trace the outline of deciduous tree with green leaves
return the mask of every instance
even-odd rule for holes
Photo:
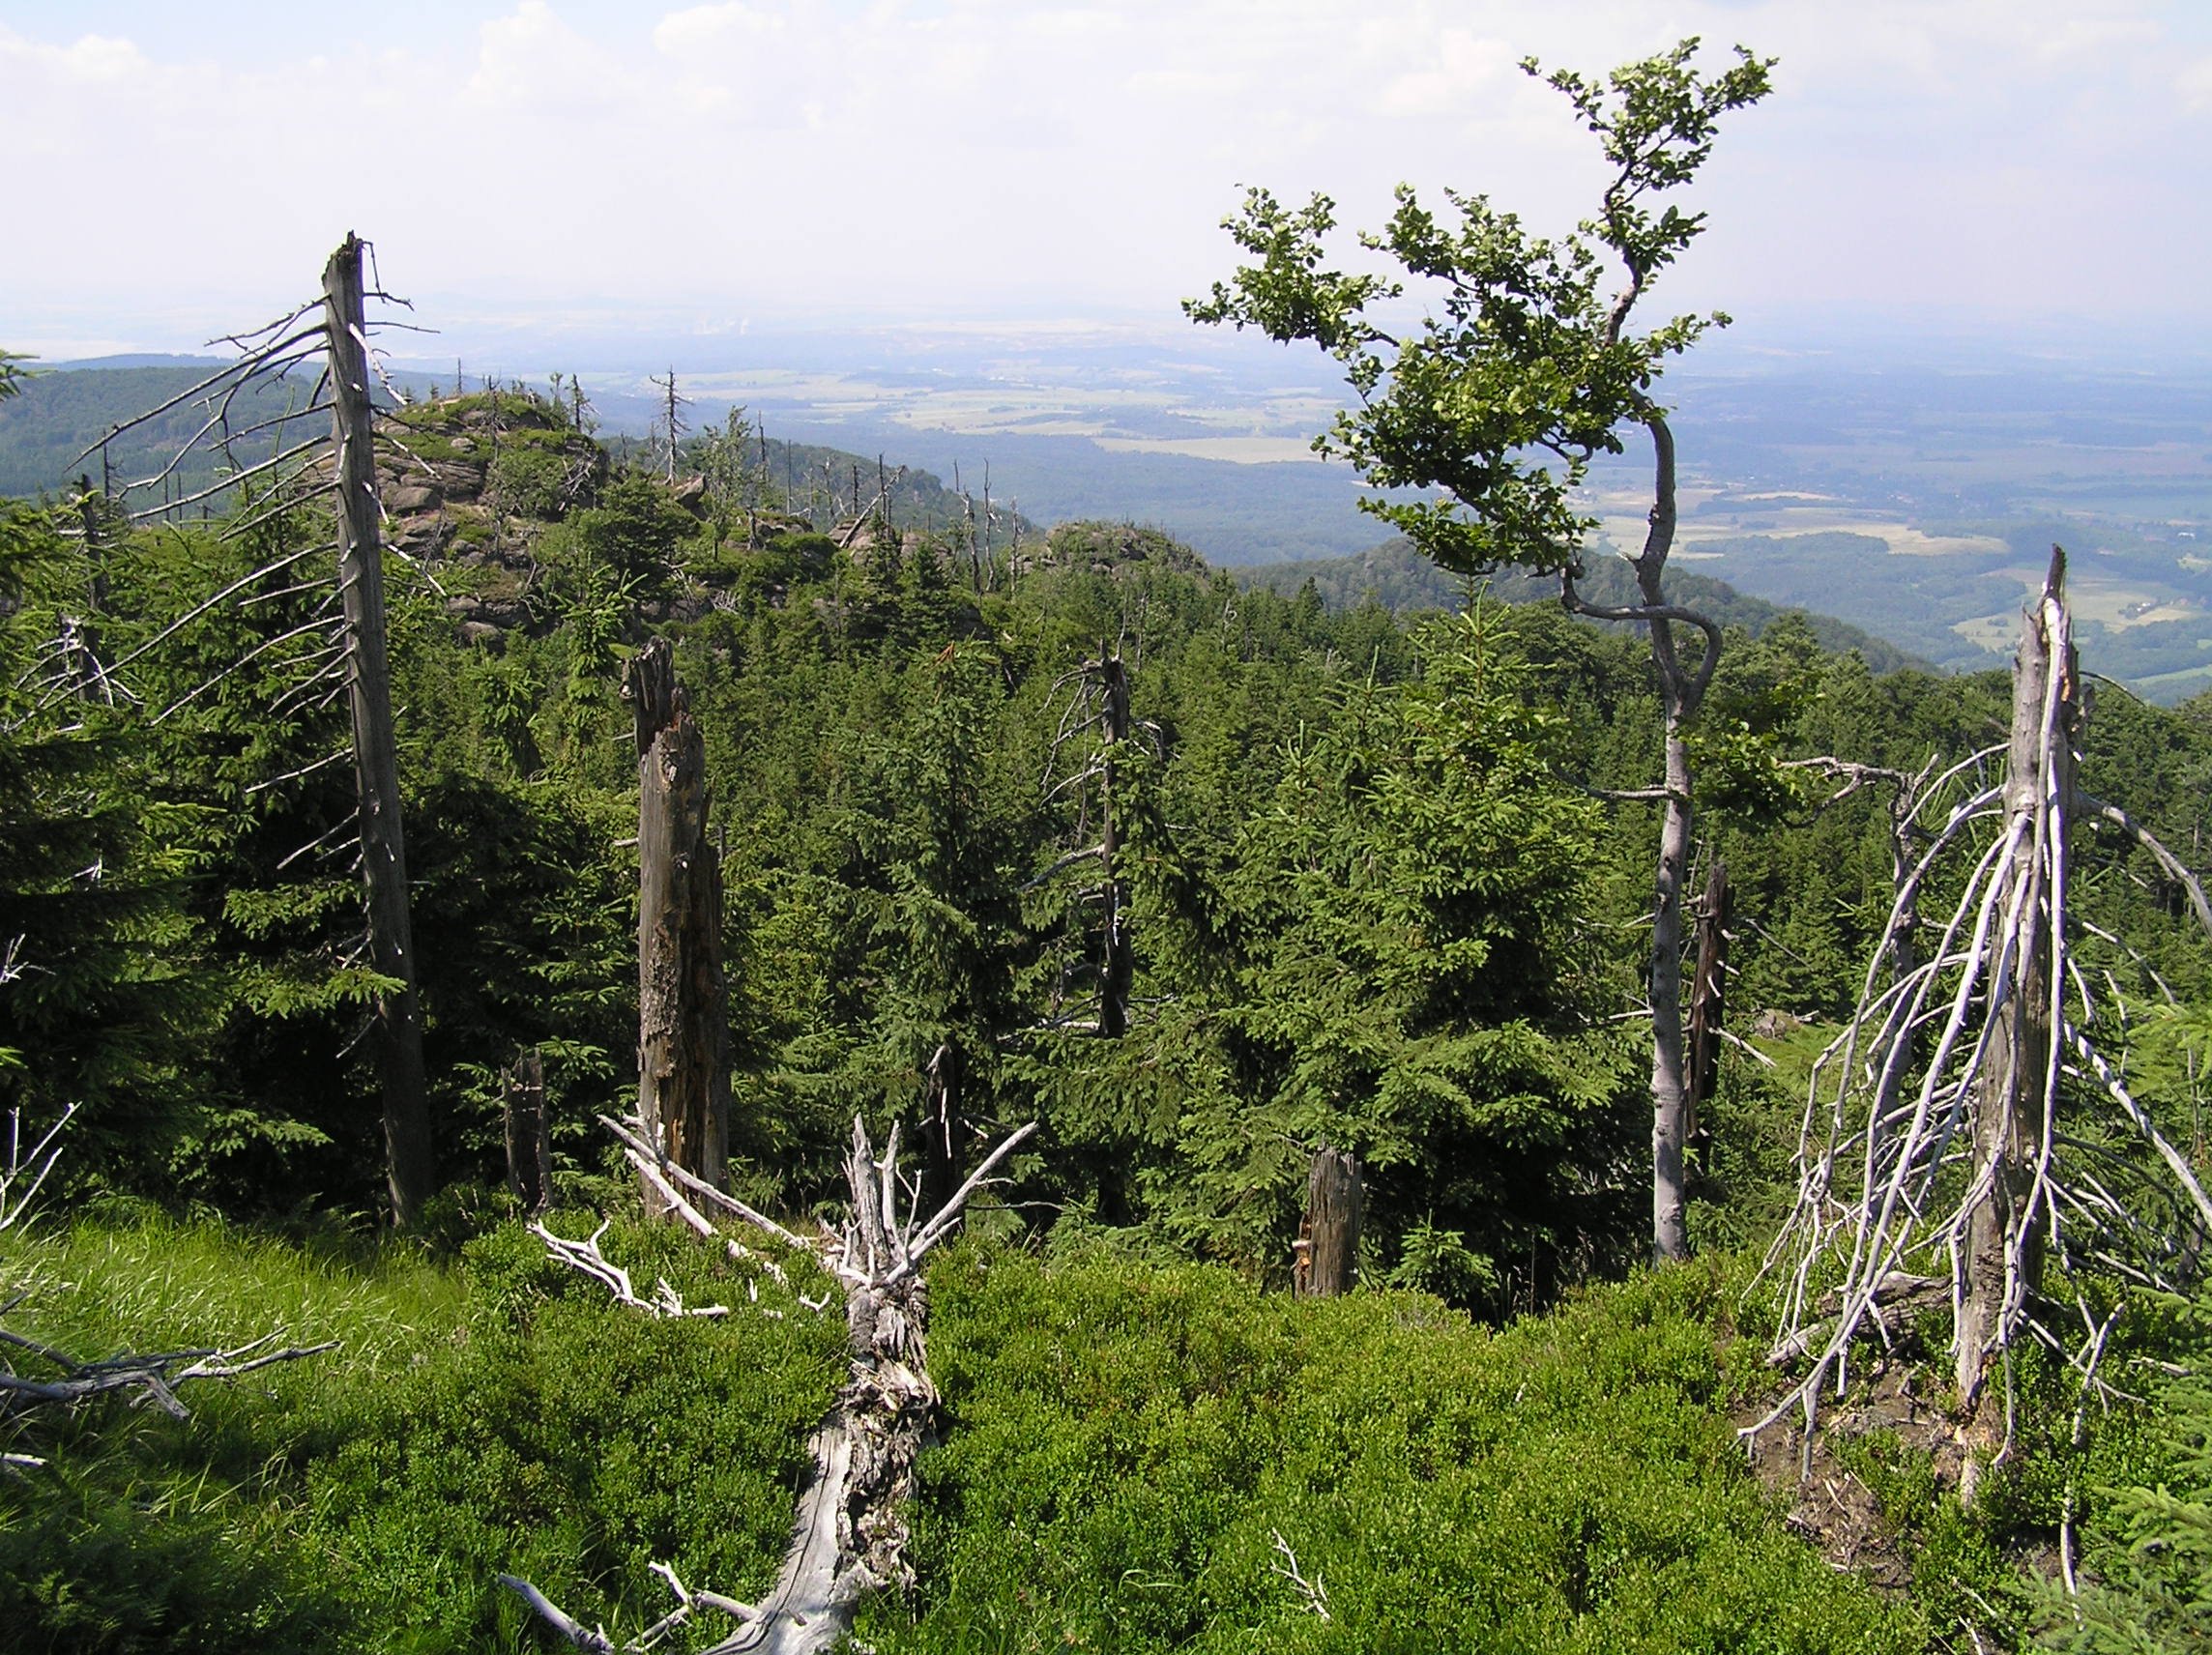
[[[1317,443],[1379,489],[1430,492],[1363,502],[1444,568],[1479,575],[1505,565],[1558,575],[1562,603],[1577,613],[1646,625],[1664,715],[1663,781],[1636,795],[1663,803],[1649,984],[1653,1038],[1654,1249],[1663,1258],[1684,1256],[1685,1077],[1680,1000],[1681,902],[1693,829],[1689,734],[1718,660],[1722,629],[1709,618],[1667,600],[1662,582],[1676,527],[1674,433],[1653,390],[1664,363],[1726,316],[1679,315],[1642,333],[1631,322],[1648,288],[1703,229],[1704,216],[1660,200],[1690,183],[1710,155],[1720,117],[1766,96],[1772,63],[1738,45],[1733,64],[1712,74],[1698,66],[1696,37],[1596,79],[1522,64],[1563,95],[1597,140],[1613,172],[1596,214],[1557,240],[1535,235],[1484,195],[1446,190],[1450,213],[1440,218],[1402,185],[1388,226],[1360,245],[1394,261],[1431,305],[1416,314],[1405,280],[1334,268],[1324,244],[1335,226],[1335,204],[1322,193],[1295,209],[1257,187],[1225,227],[1255,260],[1185,308],[1195,321],[1255,328],[1281,342],[1311,340],[1339,360],[1358,399]],[[1633,560],[1640,602],[1615,608],[1587,601],[1576,590],[1586,541],[1597,525],[1576,499],[1595,456],[1621,453],[1634,427],[1648,435],[1655,468],[1646,541]],[[1702,647],[1677,645],[1678,625],[1703,633]]]

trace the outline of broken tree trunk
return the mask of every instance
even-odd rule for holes
[[[729,1079],[722,934],[723,891],[719,857],[706,834],[709,806],[702,734],[687,711],[667,640],[655,637],[626,665],[623,695],[632,706],[640,782],[639,1040],[639,1109],[648,1132],[675,1165],[718,1189],[726,1182]],[[649,1183],[644,1193],[650,1208],[658,1193]]]
[[[503,1110],[509,1185],[527,1214],[542,1213],[550,1204],[549,1125],[545,1112],[542,1060],[536,1047],[523,1050],[503,1078]]]
[[[1725,864],[1714,861],[1695,915],[1696,955],[1689,1020],[1686,1126],[1689,1150],[1701,1172],[1709,1173],[1711,1131],[1705,1118],[1717,1082],[1725,1012],[1726,960],[1732,895]]]
[[[1351,1292],[1355,1280],[1357,1252],[1363,1209],[1363,1191],[1357,1160],[1348,1153],[1324,1147],[1315,1156],[1310,1170],[1307,1204],[1301,1242],[1305,1249],[1297,1291],[1301,1296],[1335,1296]]]
[[[2004,800],[2007,903],[2017,916],[1995,964],[1986,1048],[1970,1097],[1971,1165],[1954,1356],[1959,1405],[1973,1408],[1990,1366],[2041,1273],[2041,1228],[2036,1219],[2046,1154],[2048,1115],[2058,1078],[2053,1033],[2065,982],[2053,969],[2052,940],[2063,931],[2074,769],[2073,742],[2080,718],[2078,668],[2063,601],[2064,556],[2055,547],[2043,595],[2026,612],[2015,671],[2013,714]]]
[[[2028,1332],[2056,1350],[2077,1312],[2083,1337],[2069,1358],[2088,1397],[2111,1324],[2080,1290],[2085,1264],[2169,1292],[2194,1284],[2196,1227],[2212,1224],[2212,1201],[2195,1168],[2087,1034],[2097,1013],[2091,976],[2071,957],[2069,820],[2079,810],[2116,815],[2075,790],[2075,752],[2083,710],[2063,592],[2064,559],[2054,547],[2049,576],[2024,618],[2006,778],[1953,804],[1942,821],[1906,827],[1927,845],[1899,892],[1853,1017],[1817,1063],[1800,1130],[1798,1201],[1764,1263],[1781,1294],[1772,1362],[1812,1361],[1782,1400],[1742,1434],[1753,1437],[1792,1409],[1802,1414],[1807,1469],[1821,1399],[1846,1392],[1855,1340],[1894,1338],[1884,1312],[1896,1285],[1940,1280],[1951,1301],[1961,1498],[1971,1505],[1985,1466],[2000,1462],[2012,1443],[2010,1352]],[[1949,852],[1973,862],[1927,956],[1883,987],[1881,966]],[[2212,914],[2199,883],[2145,828],[2118,820],[2182,884],[2209,936]],[[2073,1279],[2075,1301],[2042,1291],[2049,1266]],[[1932,798],[1986,755],[1976,755],[1915,793]],[[1979,849],[1972,828],[1994,816],[2000,830]],[[2085,1118],[2062,1124],[2061,1102]]]
[[[375,972],[398,985],[376,995],[372,1007],[387,1151],[388,1185],[396,1224],[412,1228],[435,1184],[387,658],[381,528],[365,344],[362,242],[351,234],[325,266],[324,283],[340,535],[339,579],[345,624],[347,678],[371,959]]]
[[[619,1646],[602,1632],[580,1625],[526,1581],[500,1577],[573,1645],[601,1655],[645,1650],[705,1607],[738,1623],[738,1631],[711,1648],[710,1655],[827,1655],[844,1642],[860,1598],[872,1590],[913,1582],[904,1553],[915,1463],[935,1420],[939,1400],[926,1363],[927,1294],[919,1266],[929,1252],[956,1231],[960,1211],[1004,1159],[1035,1130],[1033,1122],[1011,1134],[925,1223],[915,1209],[902,1214],[895,1123],[879,1161],[861,1121],[856,1118],[845,1169],[852,1205],[846,1226],[809,1245],[793,1233],[673,1163],[652,1136],[602,1117],[639,1174],[682,1221],[705,1237],[719,1235],[710,1213],[746,1225],[784,1247],[808,1254],[845,1289],[850,1362],[847,1379],[808,1442],[813,1470],[801,1495],[789,1547],[771,1592],[756,1606],[679,1585],[664,1564],[654,1567],[678,1592],[679,1608],[638,1639]],[[588,1257],[579,1266],[605,1280]],[[578,1262],[550,1240],[555,1256]]]

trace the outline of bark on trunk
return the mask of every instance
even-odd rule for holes
[[[890,1267],[899,1248],[897,1215],[883,1204],[881,1174],[865,1133],[857,1120],[846,1170],[855,1202],[848,1232],[859,1255],[872,1262],[868,1279],[847,1281],[850,1372],[831,1408],[809,1441],[814,1472],[800,1500],[792,1541],[773,1589],[758,1606],[762,1617],[716,1648],[774,1655],[821,1655],[843,1642],[859,1599],[873,1589],[911,1587],[914,1578],[903,1554],[908,1533],[905,1511],[914,1490],[914,1466],[940,1405],[926,1361],[927,1294],[920,1272]],[[895,1133],[886,1156],[896,1154]]]
[[[2078,667],[2070,638],[2054,639],[2054,614],[2063,604],[2064,557],[2055,548],[2045,592],[2027,610],[2016,667],[2005,802],[2011,864],[2005,877],[2006,900],[2020,912],[2017,954],[1996,964],[1992,994],[1996,997],[1986,1054],[1971,1095],[1972,1180],[1955,1355],[1955,1378],[1960,1408],[1973,1410],[2010,1319],[2005,1312],[2035,1292],[2042,1260],[2041,1228],[2035,1206],[2052,1080],[2053,1011],[2051,944],[2064,915],[2052,911],[2065,886],[2067,815],[2073,793],[2073,736],[2080,718]]]
[[[395,1222],[402,1229],[414,1227],[435,1182],[390,691],[381,553],[381,517],[373,448],[373,410],[367,387],[361,241],[349,234],[324,270],[341,547],[339,580],[345,621],[347,679],[371,957],[375,972],[399,985],[377,996],[372,1008],[387,1152],[388,1185]]]
[[[1315,1155],[1309,1176],[1308,1199],[1301,1241],[1304,1251],[1295,1286],[1300,1296],[1336,1296],[1350,1292],[1355,1283],[1357,1251],[1363,1211],[1363,1189],[1357,1161],[1349,1154],[1326,1147]]]
[[[675,1164],[718,1189],[726,1184],[729,1081],[722,935],[723,892],[719,857],[707,835],[709,805],[702,737],[676,681],[672,651],[665,639],[654,639],[626,667],[624,695],[632,704],[640,776],[639,1046],[639,1109],[648,1130]],[[646,1203],[658,1210],[658,1194],[647,1183]]]
[[[1693,822],[1687,751],[1678,724],[1671,717],[1665,740],[1666,796],[1657,871],[1648,990],[1653,1036],[1653,1241],[1656,1258],[1669,1260],[1688,1257],[1684,1163],[1689,1107],[1680,999],[1682,889],[1690,853]]]
[[[550,1201],[549,1126],[545,1111],[542,1060],[537,1047],[521,1051],[504,1080],[503,1108],[509,1186],[527,1214],[545,1212]]]
[[[904,1551],[915,1464],[933,1425],[939,1399],[926,1366],[927,1293],[920,1267],[928,1253],[954,1233],[966,1203],[1034,1131],[1033,1121],[1009,1135],[924,1224],[917,1210],[901,1215],[896,1125],[878,1162],[861,1120],[856,1118],[845,1168],[853,1206],[845,1227],[813,1244],[670,1163],[655,1141],[602,1116],[642,1178],[658,1184],[669,1208],[702,1237],[717,1235],[710,1211],[740,1220],[794,1251],[808,1252],[845,1287],[850,1358],[848,1378],[809,1441],[813,1471],[800,1496],[790,1545],[771,1592],[754,1606],[706,1592],[691,1593],[657,1630],[662,1636],[705,1607],[740,1622],[737,1632],[712,1647],[708,1655],[753,1651],[775,1655],[826,1655],[845,1643],[859,1600],[871,1589],[913,1584]],[[572,1644],[599,1655],[615,1655],[613,1640],[564,1612],[527,1581],[500,1576]],[[655,1639],[651,1635],[624,1648],[637,1649]]]
[[[1563,571],[1561,600],[1570,611],[1599,619],[1641,622],[1647,627],[1664,717],[1664,815],[1655,888],[1653,934],[1648,984],[1652,1034],[1653,1174],[1653,1243],[1655,1258],[1666,1260],[1687,1257],[1683,1153],[1687,1132],[1687,1090],[1681,1008],[1682,891],[1693,826],[1692,780],[1684,736],[1701,706],[1719,657],[1722,630],[1709,617],[1666,602],[1662,577],[1677,525],[1676,456],[1672,431],[1660,410],[1647,407],[1643,418],[1654,445],[1654,495],[1644,550],[1633,562],[1641,602],[1623,609],[1590,603],[1575,591],[1580,566],[1570,563]],[[1675,648],[1674,623],[1697,626],[1703,636],[1703,652],[1694,668],[1685,665]]]

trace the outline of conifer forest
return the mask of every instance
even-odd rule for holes
[[[21,1651],[2178,1651],[2212,1646],[2211,697],[2152,707],[2079,659],[2062,548],[2021,613],[2013,672],[1949,676],[1848,647],[1803,611],[1720,618],[1671,570],[1677,461],[1701,437],[1665,403],[1665,368],[1726,317],[1667,313],[1665,276],[1703,228],[1683,191],[1717,143],[1755,143],[1770,62],[1688,44],[1600,76],[1530,65],[1605,161],[1604,192],[1539,229],[1471,194],[1345,204],[1369,252],[1342,269],[1338,204],[1251,189],[1190,317],[1332,360],[1346,407],[1325,440],[1375,492],[1376,537],[1423,572],[1404,602],[1234,577],[1158,530],[1109,520],[1048,523],[913,466],[778,441],[742,410],[693,426],[674,369],[653,439],[604,443],[583,382],[386,375],[403,281],[349,237],[290,310],[98,435],[68,487],[0,502],[0,1637]],[[1619,454],[1651,477],[1647,540],[1626,561],[1586,555],[1588,468]],[[0,408],[39,384],[38,363],[0,354]]]

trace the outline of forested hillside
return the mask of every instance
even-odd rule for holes
[[[314,507],[134,530],[92,498],[7,510],[8,671],[0,1086],[26,1131],[74,1109],[41,1201],[63,1247],[9,1241],[12,1323],[74,1349],[332,1336],[345,1344],[170,1430],[12,1427],[12,1443],[77,1469],[1,1484],[14,1620],[56,1649],[224,1645],[464,1645],[522,1627],[497,1572],[650,1615],[648,1560],[754,1590],[789,1514],[774,1491],[822,1398],[833,1339],[779,1286],[785,1323],[631,1322],[560,1275],[511,1218],[501,1101],[518,1050],[541,1061],[560,1204],[619,1200],[600,1115],[636,1096],[637,780],[620,668],[649,636],[667,636],[704,744],[726,912],[733,1187],[758,1207],[799,1215],[834,1202],[851,1120],[903,1121],[955,1172],[1013,1123],[1043,1123],[943,1283],[940,1364],[958,1428],[924,1469],[917,1598],[868,1622],[881,1647],[950,1648],[1001,1634],[1131,1649],[1268,1624],[1262,1646],[1674,1646],[1686,1615],[1749,1631],[1789,1604],[1792,1648],[1914,1647],[1950,1637],[1933,1605],[2006,1590],[2004,1548],[2038,1545],[2089,1477],[2147,1476],[2144,1439],[2118,1427],[2050,1446],[2015,1497],[1947,1535],[1919,1595],[1883,1606],[1778,1527],[1713,1432],[1761,1387],[1732,1277],[1602,1292],[1496,1350],[1474,1331],[1630,1273],[1648,1246],[1635,954],[1654,817],[1642,801],[1658,711],[1640,641],[1534,604],[1425,615],[1245,588],[1157,536],[1086,524],[988,552],[907,494],[818,532],[752,459],[666,481],[610,466],[550,400],[478,394],[399,412],[390,425],[393,674],[439,1194],[415,1253],[370,1262],[384,1150],[369,1063],[342,720],[312,657]],[[1796,1076],[1851,1000],[1892,897],[1887,802],[1786,762],[1821,753],[1911,770],[2000,739],[2007,683],[1873,670],[1788,615],[1731,640],[1701,729],[1702,870],[1725,861],[1734,892],[1728,1046],[1705,1122],[1691,1225],[1706,1250],[1757,1244],[1787,1204]],[[2207,959],[2171,886],[2115,829],[2083,842],[2075,904],[2105,934],[2129,1003],[2203,1003]],[[2086,729],[2084,773],[2100,794],[2200,856],[2212,719],[2111,695]],[[1364,1311],[1295,1313],[1288,1302],[1312,1150],[1353,1154],[1365,1175]],[[744,1286],[662,1232],[625,1230],[631,1262],[699,1301]],[[1424,1500],[1516,1501],[1542,1485],[1553,1502],[1494,1532],[1417,1516]],[[614,1471],[652,1408],[675,1421],[674,1461]],[[1405,1500],[1411,1553],[1353,1543],[1372,1512]],[[1126,677],[1121,734],[1086,699],[1109,660]],[[620,1400],[639,1362],[699,1388]],[[2040,1614],[2025,1597],[1973,1623],[2016,1636]],[[1615,1466],[1626,1434],[1656,1432],[1669,1456]],[[1399,1453],[1470,1481],[1400,1486]],[[295,1552],[252,1538],[275,1522],[308,1524]],[[2140,1085],[2189,1086],[2149,1045]],[[1501,1400],[1539,1372],[1549,1413]]]
[[[1397,191],[1382,229],[1340,235],[1334,201],[1250,189],[1226,228],[1244,258],[1185,313],[1327,355],[1348,393],[1326,440],[1459,601],[1428,606],[1380,560],[1331,585],[1242,583],[1162,533],[1106,519],[1037,526],[970,485],[771,442],[738,416],[686,436],[672,372],[659,446],[604,448],[574,380],[408,397],[376,374],[374,259],[349,234],[309,299],[99,442],[152,450],[145,480],[86,470],[0,508],[0,1640],[26,1650],[1147,1651],[2178,1651],[2212,1638],[2212,1298],[2206,1292],[2212,703],[2158,709],[2083,670],[2073,611],[2114,595],[2042,547],[2006,672],[1949,678],[1671,571],[1685,505],[1663,367],[1726,316],[1655,314],[1644,301],[1704,223],[1672,204],[1776,66],[1744,47],[1709,69],[1695,37],[1599,79],[1525,61],[1596,140],[1611,178],[1590,218],[1548,240],[1479,193]],[[1594,516],[1593,465],[1636,449],[1648,478]],[[1607,523],[1641,526],[1634,558],[1598,558]]]
[[[1324,559],[1293,565],[1262,566],[1233,570],[1241,581],[1292,596],[1309,580],[1330,610],[1345,610],[1371,599],[1397,613],[1458,608],[1468,598],[1468,577],[1451,575],[1403,540],[1392,540],[1353,558]],[[1674,588],[1680,599],[1722,622],[1756,636],[1788,614],[1801,614],[1822,649],[1835,653],[1857,652],[1877,675],[1908,667],[1930,671],[1930,664],[1863,630],[1826,615],[1784,608],[1745,595],[1719,580],[1686,573],[1674,576]],[[1556,584],[1544,578],[1501,571],[1477,579],[1476,588],[1494,599],[1509,603],[1557,601]],[[1628,600],[1633,583],[1620,559],[1592,559],[1586,590],[1600,602],[1616,604]]]

